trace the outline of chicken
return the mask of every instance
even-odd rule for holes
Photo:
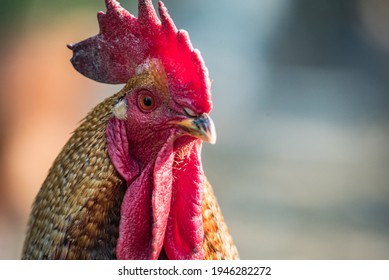
[[[156,14],[151,0],[139,0],[138,19],[113,0],[106,0],[107,13],[98,13],[100,34],[68,47],[73,51],[72,63],[75,69],[87,77],[100,82],[125,85],[121,91],[96,106],[86,117],[56,159],[34,202],[22,255],[22,259],[238,259],[238,253],[229,233],[213,191],[203,172],[200,153],[203,140],[212,144],[217,140],[214,125],[209,115],[212,105],[208,73],[199,51],[192,48],[187,32],[177,29],[162,2],[158,1],[160,20]]]

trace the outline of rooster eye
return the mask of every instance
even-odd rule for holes
[[[156,105],[154,98],[150,91],[146,90],[141,90],[143,91],[140,91],[138,99],[138,104],[140,108],[144,111],[150,111],[154,109]]]

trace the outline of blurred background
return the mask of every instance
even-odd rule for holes
[[[204,168],[214,187],[223,212],[242,259],[389,259],[389,0],[247,0],[243,1],[201,0],[164,0],[177,26],[189,31],[194,46],[201,50],[213,80],[214,109],[212,114],[218,133],[218,143],[213,146],[206,144],[203,149]],[[96,12],[105,9],[103,0],[79,0],[55,1],[33,0],[0,0],[0,259],[20,259],[26,223],[32,202],[54,159],[80,121],[93,106],[119,90],[120,86],[103,85],[85,78],[74,70],[69,61],[71,54],[65,45],[82,40],[98,32]],[[122,0],[122,5],[137,15],[137,4],[135,0]]]

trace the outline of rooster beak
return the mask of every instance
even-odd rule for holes
[[[209,116],[209,115],[205,113],[201,115],[193,118],[188,118],[174,123],[177,125],[193,136],[211,144],[215,144],[216,142],[216,132],[214,124],[212,120]]]

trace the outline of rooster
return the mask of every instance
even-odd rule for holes
[[[200,155],[202,142],[215,143],[216,139],[214,124],[209,116],[212,106],[208,73],[199,51],[192,47],[187,31],[177,29],[162,2],[158,2],[159,18],[150,0],[139,0],[138,19],[127,11],[115,0],[106,0],[107,13],[98,12],[100,31],[98,35],[68,46],[73,52],[72,63],[75,69],[87,77],[103,83],[125,84],[124,88],[95,107],[76,130],[56,159],[33,204],[22,254],[22,259],[238,259],[238,253],[226,226],[211,186],[204,175]]]

